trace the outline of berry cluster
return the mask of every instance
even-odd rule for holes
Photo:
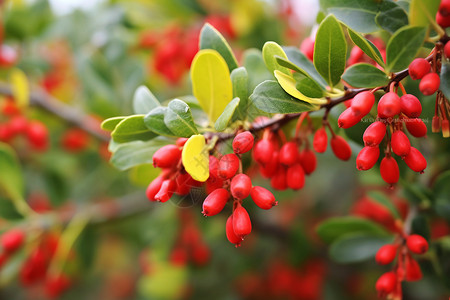
[[[331,148],[335,156],[339,159],[345,161],[349,160],[351,156],[352,151],[348,143],[343,137],[336,135],[330,126],[328,127],[332,135],[330,142]],[[328,144],[328,136],[325,127],[321,127],[315,132],[313,140],[313,147],[315,151],[319,153],[323,153],[327,150]]]

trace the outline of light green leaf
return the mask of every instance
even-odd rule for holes
[[[127,117],[125,116],[120,116],[118,117],[108,118],[101,123],[101,127],[103,130],[112,131],[113,131],[118,124],[124,119]]]
[[[384,67],[385,65],[380,52],[378,48],[370,41],[358,33],[349,28],[348,27],[348,32],[350,37],[355,44],[357,46],[367,55],[378,63],[379,65]]]
[[[136,90],[133,97],[133,109],[135,114],[146,114],[156,107],[160,106],[159,102],[156,98],[146,86],[139,86]]]
[[[396,219],[400,219],[400,216],[398,211],[394,205],[388,197],[384,194],[378,191],[371,191],[366,195],[372,200],[380,204],[389,210],[394,218]]]
[[[16,154],[14,150],[8,145],[0,142],[0,195],[3,191],[7,197],[13,199],[21,199],[24,191],[24,183],[20,164]]]
[[[189,106],[183,101],[178,99],[174,99],[169,103],[168,108],[164,117],[164,122],[169,130],[178,137],[191,137],[189,136],[199,133],[195,125]]]
[[[343,74],[342,79],[350,85],[354,87],[361,87],[372,88],[380,86],[384,86],[389,83],[389,79],[385,73],[374,66],[370,64],[360,63],[362,64],[356,64],[346,69],[345,73]]]
[[[231,78],[233,89],[233,97],[240,99],[235,115],[233,116],[233,120],[244,120],[247,118],[248,98],[248,74],[245,67],[239,67],[231,72]]]
[[[440,78],[440,89],[443,93],[446,98],[449,99],[450,99],[450,63],[446,62],[443,62],[441,69]]]
[[[326,81],[322,78],[322,76],[318,73],[313,64],[298,48],[294,47],[285,47],[284,49],[286,54],[287,54],[289,61],[296,65],[297,66],[302,70],[304,70],[308,75],[318,83],[325,89],[327,85]]]
[[[396,72],[401,70],[407,67],[411,61],[415,58],[424,41],[426,32],[426,27],[416,27],[406,26],[399,30],[392,36],[388,42],[387,46],[386,57],[386,71],[392,72]]]
[[[290,70],[286,68],[279,65],[276,60],[276,56],[278,56],[282,58],[287,59],[287,57],[284,51],[281,46],[274,42],[270,41],[265,43],[262,49],[262,53],[264,61],[265,64],[268,70],[273,74],[275,70],[277,70],[289,76],[291,76],[291,74]]]
[[[144,115],[132,115],[120,121],[112,132],[111,135],[115,142],[121,143],[133,141],[138,140],[149,140],[157,136],[154,132],[150,131],[144,124]]]
[[[394,2],[387,1],[383,1],[381,4],[379,13],[377,15],[375,20],[378,25],[382,28],[386,30],[391,33],[395,32],[402,27],[408,25],[408,17],[405,11],[398,5]]]
[[[222,131],[226,129],[229,123],[233,116],[233,115],[239,104],[240,100],[239,98],[234,98],[226,107],[224,111],[215,123],[215,129],[218,131]]]
[[[175,136],[173,132],[167,127],[164,121],[164,116],[167,114],[168,108],[166,107],[159,106],[150,111],[144,118],[144,123],[147,127],[147,128],[156,133],[160,135],[166,136],[170,136],[174,137]]]
[[[305,71],[287,59],[279,56],[275,56],[276,60],[276,61],[279,65],[289,69],[297,72],[304,75],[305,76],[310,77],[310,75]]]
[[[314,51],[314,57],[313,62],[315,67],[319,73],[328,83],[330,87],[332,87],[339,83],[342,75],[345,69],[347,50],[347,46],[344,34],[340,24],[333,15],[330,15],[323,20],[318,29],[316,36]]]
[[[435,20],[435,17],[439,7],[441,0],[411,0],[409,14],[409,22],[411,26],[416,26],[427,27],[431,24],[431,20]]]

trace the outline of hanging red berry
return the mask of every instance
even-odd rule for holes
[[[258,207],[267,210],[278,204],[278,203],[275,199],[274,195],[268,190],[262,187],[258,186],[254,186],[251,190],[251,194],[250,194],[252,199]]]
[[[229,191],[223,188],[218,188],[211,193],[207,196],[203,203],[203,212],[202,210],[203,215],[208,216],[213,216],[221,212],[227,203],[230,196]]]
[[[232,145],[234,153],[238,154],[242,154],[247,152],[251,150],[253,146],[254,142],[254,138],[252,134],[248,131],[244,131],[246,132],[239,133],[234,139]]]

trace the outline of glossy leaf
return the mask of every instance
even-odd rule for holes
[[[328,103],[326,102],[328,101],[324,98],[310,98],[301,93],[296,87],[297,83],[293,77],[285,75],[286,74],[279,72],[281,71],[276,70],[274,73],[277,80],[280,85],[286,93],[297,99],[299,99],[308,103],[315,104],[319,105]]]
[[[249,80],[247,71],[246,71],[245,67],[239,67],[231,72],[231,78],[233,89],[233,98],[240,98],[239,104],[237,108],[236,114],[234,115],[233,120],[237,119],[241,120],[245,120],[247,116],[248,96],[249,96],[248,91],[248,80]]]
[[[22,175],[21,167],[17,156],[13,148],[6,144],[0,142],[0,193],[5,192],[5,196],[9,198],[16,199],[21,199],[24,191],[24,183]]]
[[[277,62],[276,58],[277,56],[282,58],[287,59],[287,57],[284,51],[281,46],[274,42],[266,42],[263,47],[262,49],[262,53],[264,61],[265,64],[268,70],[273,74],[275,70],[279,71],[289,76],[291,75],[290,70],[284,67],[280,66]]]
[[[324,95],[324,91],[320,85],[311,78],[310,77],[306,77],[298,73],[294,73],[293,76],[296,82],[295,88],[307,97],[312,98],[322,98]]]
[[[343,74],[342,79],[350,85],[354,87],[361,87],[372,88],[380,86],[384,86],[389,83],[389,79],[385,73],[374,66],[370,64],[360,63],[362,64],[356,64],[346,69],[345,73]]]
[[[164,116],[167,114],[168,108],[166,107],[159,106],[150,111],[144,118],[144,123],[147,127],[147,128],[156,133],[160,135],[167,136],[175,136],[173,132],[167,127],[164,121]]]
[[[370,41],[358,33],[349,28],[348,29],[348,33],[350,37],[356,46],[358,46],[364,53],[377,62],[380,66],[384,66],[385,64],[382,58],[382,56],[378,48]]]
[[[161,105],[160,104],[159,102],[149,89],[145,86],[139,86],[136,90],[133,97],[133,109],[135,114],[147,114],[153,109]]]
[[[441,0],[411,0],[409,11],[409,21],[410,25],[415,26],[429,27],[431,20],[434,20],[440,4]]]
[[[295,99],[283,90],[277,81],[267,80],[258,85],[255,89],[253,93],[250,97],[251,102],[259,109],[265,112],[272,113],[280,113],[284,114],[301,112],[317,110],[319,107],[297,99]]]
[[[313,63],[319,74],[326,80],[330,87],[332,87],[338,84],[345,69],[347,50],[347,46],[344,34],[340,24],[333,15],[330,15],[324,19],[320,25],[316,35]]]
[[[239,98],[234,98],[226,107],[224,111],[215,123],[215,129],[218,131],[224,131],[227,127],[235,112],[238,107],[240,100]]]
[[[391,33],[395,32],[402,27],[408,25],[408,16],[402,7],[401,7],[394,2],[387,1],[383,1],[380,6],[380,10],[376,17],[376,23],[382,28],[386,30]]]
[[[200,33],[200,49],[211,49],[215,50],[223,57],[227,64],[230,72],[237,68],[238,68],[238,63],[233,53],[231,48],[221,33],[210,24],[206,23],[203,27]]]
[[[199,133],[194,122],[189,106],[183,101],[178,99],[173,99],[168,105],[166,112],[164,116],[164,122],[167,127],[172,133],[178,137],[191,137],[189,136]]]
[[[276,61],[279,65],[294,71],[304,75],[305,76],[310,77],[310,75],[305,71],[287,59],[279,56],[275,56],[276,60]]]
[[[209,117],[211,122],[215,122],[232,98],[233,93],[229,70],[225,61],[217,51],[208,49],[199,51],[192,62],[191,69],[191,77],[193,88],[193,93],[202,108],[207,114]]]
[[[23,71],[17,68],[13,68],[10,74],[10,80],[12,91],[13,96],[16,103],[18,107],[23,108],[27,107],[29,103],[30,92],[29,89],[29,85],[27,77]]]
[[[182,152],[182,162],[185,169],[192,177],[194,179],[198,181],[203,182],[207,180],[209,176],[209,151],[206,145],[205,139],[203,135],[192,135],[189,139],[184,146]]]
[[[314,65],[298,48],[294,47],[285,47],[284,49],[286,54],[287,54],[289,61],[293,64],[297,66],[302,70],[306,72],[307,74],[324,88],[327,86],[327,83],[317,71],[314,66]]]
[[[386,56],[386,70],[392,72],[396,72],[401,70],[407,67],[411,61],[415,58],[424,41],[426,32],[426,28],[422,27],[417,27],[405,26],[394,34],[390,39],[387,45]]]
[[[112,130],[111,136],[115,142],[121,143],[134,141],[137,140],[149,140],[157,136],[154,132],[150,131],[144,124],[144,115],[133,115],[126,118],[119,122],[113,131]]]
[[[440,76],[440,89],[443,93],[447,99],[450,99],[450,63],[446,62],[443,62],[441,69]]]
[[[378,203],[387,208],[395,219],[400,219],[400,217],[399,213],[397,209],[392,202],[385,194],[378,191],[371,191],[367,194],[371,200],[373,200]]]
[[[120,117],[115,117],[109,118],[105,120],[101,123],[101,127],[103,130],[112,131],[113,131],[118,124],[124,119],[127,117],[123,116],[118,116]]]

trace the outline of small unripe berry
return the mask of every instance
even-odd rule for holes
[[[426,136],[427,132],[427,128],[423,121],[421,119],[417,118],[414,118],[406,120],[406,127],[409,133],[415,137],[422,137]]]
[[[397,252],[397,246],[391,244],[387,244],[379,248],[379,249],[376,254],[375,259],[378,264],[383,265],[389,264],[393,262],[396,256]]]
[[[203,212],[202,210],[203,215],[208,216],[213,216],[221,212],[227,203],[230,196],[229,191],[223,188],[218,188],[211,193],[207,196],[203,203]]]
[[[170,199],[177,188],[175,180],[167,179],[162,182],[161,187],[157,194],[154,197],[156,201],[165,202],[166,202]]]
[[[369,91],[365,91],[356,95],[353,99],[351,103],[351,106],[353,113],[361,118],[367,115],[371,110],[375,102],[375,98],[374,94]]]
[[[445,16],[443,15],[438,11],[436,15],[436,21],[438,25],[444,28],[450,27],[450,18],[449,16]]]
[[[335,135],[337,136],[332,137],[331,142],[331,147],[336,157],[342,160],[346,161],[350,159],[351,155],[351,149],[348,143],[345,139],[340,136]]]
[[[422,58],[416,58],[410,63],[409,68],[409,73],[410,77],[414,80],[421,79],[427,74],[430,72],[431,68],[430,64],[426,59]]]
[[[286,172],[286,167],[282,165],[279,165],[276,171],[273,175],[271,179],[271,185],[274,189],[279,190],[285,190],[287,187],[286,175],[287,171]]]
[[[284,165],[289,166],[297,162],[299,158],[299,154],[297,146],[298,145],[294,142],[288,142],[284,144],[280,150],[279,155],[279,162]]]
[[[233,153],[231,154],[227,154],[225,155],[220,159],[217,173],[219,178],[226,180],[231,178],[235,175],[239,168],[239,163],[240,165],[239,158]]]
[[[357,156],[356,161],[356,165],[358,170],[368,170],[372,168],[376,163],[379,157],[380,152],[378,146],[372,147],[366,146],[361,150]]]
[[[443,119],[441,123],[442,133],[443,137],[446,138],[450,137],[450,127],[449,120],[447,119]]]
[[[28,140],[30,144],[34,149],[42,151],[46,149],[48,145],[48,130],[47,128],[44,124],[39,121],[30,121],[27,127],[26,133]]]
[[[379,296],[383,297],[389,294],[394,291],[395,288],[397,283],[397,278],[395,273],[393,272],[388,272],[384,274],[377,280],[376,285],[376,289],[379,295]]]
[[[178,146],[174,145],[166,145],[157,150],[154,154],[152,160],[153,158],[153,166],[159,168],[169,168],[175,166],[179,161],[181,157],[181,152]]]
[[[233,228],[234,232],[238,237],[242,237],[242,238],[251,233],[252,227],[250,218],[247,211],[246,210],[239,202],[233,212]]]
[[[258,207],[267,210],[278,204],[278,203],[275,199],[274,195],[268,190],[262,187],[258,186],[254,186],[251,190],[251,194],[250,194],[252,199]]]
[[[253,146],[254,142],[254,138],[252,134],[248,131],[244,131],[246,132],[239,133],[234,139],[232,145],[234,153],[238,154],[242,154],[247,152],[251,150]]]
[[[328,141],[328,137],[326,131],[324,127],[322,127],[315,132],[313,140],[313,147],[316,152],[321,153],[325,152],[327,148]]]
[[[396,161],[393,157],[389,156],[390,157],[384,157],[381,162],[380,167],[380,173],[383,180],[387,183],[392,185],[398,182],[400,174],[398,165]]]
[[[410,151],[404,158],[405,163],[406,163],[411,170],[422,173],[427,166],[427,162],[423,155],[422,155],[420,151],[413,147],[411,147]]]
[[[407,155],[410,152],[411,146],[410,142],[408,138],[404,132],[400,130],[397,130],[392,134],[391,139],[391,146],[394,153],[399,156],[403,157]]]
[[[314,172],[317,166],[317,159],[315,154],[312,150],[308,149],[304,149],[300,154],[300,162],[306,175],[307,174],[308,175]]]
[[[419,85],[419,90],[425,95],[431,95],[435,93],[439,88],[440,84],[440,78],[438,74],[436,73],[429,73],[422,78]]]
[[[427,252],[429,246],[427,240],[421,236],[416,234],[415,234],[408,236],[406,243],[409,250],[414,253],[417,254],[423,254]]]
[[[308,58],[312,61],[313,60],[314,48],[315,42],[313,38],[309,37],[306,37],[302,42],[300,46],[300,51]]]
[[[265,165],[265,164],[269,163],[272,157],[272,154],[275,150],[274,144],[268,139],[260,139],[255,145],[253,149],[253,157],[255,161],[259,164]]]
[[[384,137],[386,133],[386,124],[380,121],[376,121],[367,127],[363,135],[363,140],[366,146],[376,146],[380,144]]]
[[[146,194],[147,198],[151,201],[156,201],[155,197],[161,188],[162,182],[164,181],[164,177],[160,175],[151,182],[148,186],[146,190]]]
[[[388,92],[380,98],[377,109],[378,111],[378,115],[382,118],[391,118],[400,113],[401,111],[400,97],[395,93],[393,92]]]
[[[409,94],[404,95],[400,97],[401,108],[401,112],[410,118],[416,118],[420,116],[422,111],[422,106],[418,98],[413,95]]]
[[[239,174],[235,176],[234,176],[231,182],[230,190],[233,197],[237,199],[243,199],[249,196],[252,187],[252,183],[250,178],[248,175],[244,174]]]
[[[236,247],[239,247],[242,241],[242,238],[236,235],[233,228],[233,214],[229,216],[226,223],[226,236],[230,243],[235,244]]]
[[[4,233],[3,233],[0,239],[0,243],[4,250],[4,251],[9,252],[13,252],[19,249],[22,245],[24,241],[25,235],[23,231],[18,229],[12,229],[8,231]]]
[[[338,127],[346,129],[352,127],[358,123],[361,119],[361,117],[354,114],[353,110],[351,106],[350,108],[348,108],[341,113],[338,119]]]
[[[287,170],[286,179],[287,186],[292,189],[297,190],[303,188],[303,187],[305,183],[305,173],[300,163],[296,163],[288,168]]]

